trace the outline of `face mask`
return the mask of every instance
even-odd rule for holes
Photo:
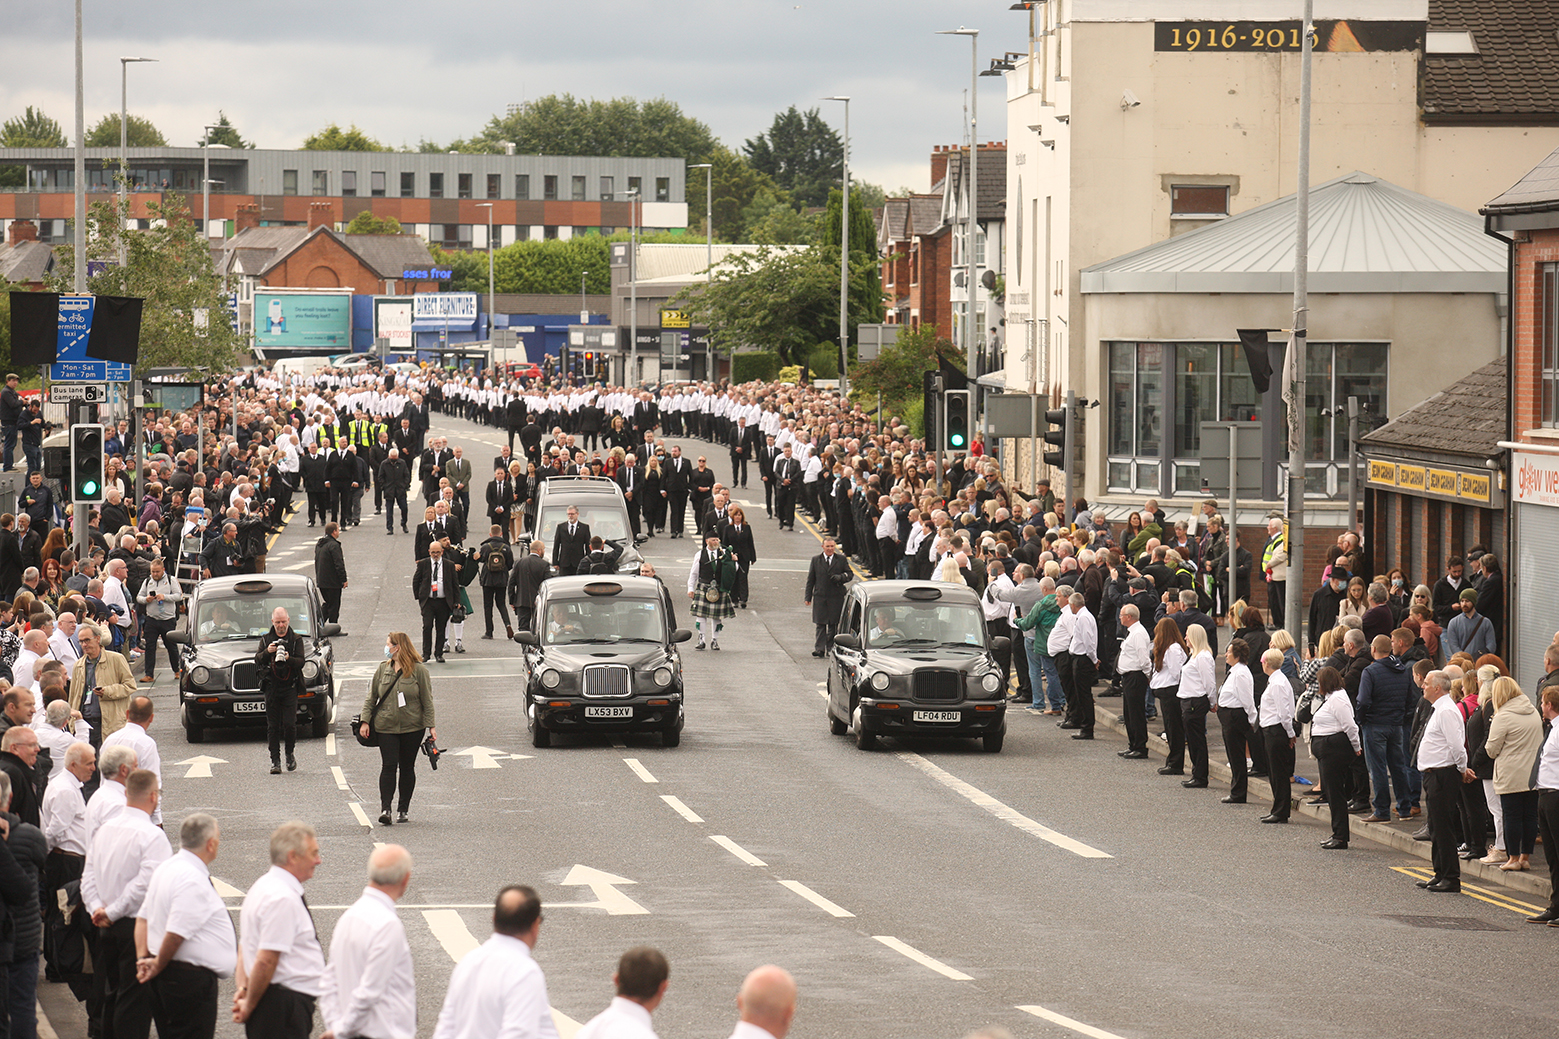
[[[391,658],[393,654],[394,647],[387,644],[384,648],[384,655],[386,659]]]
[[[1392,583],[1394,588],[1400,588],[1404,583],[1402,579],[1398,578],[1399,579],[1393,579]]]

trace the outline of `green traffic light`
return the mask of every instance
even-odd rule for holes
[[[953,433],[950,437],[951,446],[956,447],[961,447],[965,446],[965,438],[963,434],[959,433]]]
[[[98,485],[96,481],[92,480],[87,480],[82,485],[82,492],[86,495],[95,495],[98,490]]]

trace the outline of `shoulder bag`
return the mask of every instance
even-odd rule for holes
[[[396,682],[392,681],[387,689],[376,701],[366,721],[369,730],[366,738],[362,733],[362,727],[365,721],[361,714],[353,716],[350,722],[353,734],[360,745],[367,747],[378,746],[378,734],[374,728],[373,721],[379,708],[395,686]]]

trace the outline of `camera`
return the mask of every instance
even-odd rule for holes
[[[433,736],[429,735],[422,743],[420,749],[429,759],[430,764],[433,770],[438,770],[439,758],[443,752],[437,745]]]

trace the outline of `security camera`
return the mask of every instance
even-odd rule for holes
[[[1141,105],[1140,99],[1129,88],[1124,90],[1120,104],[1123,111],[1128,109],[1137,107]]]

